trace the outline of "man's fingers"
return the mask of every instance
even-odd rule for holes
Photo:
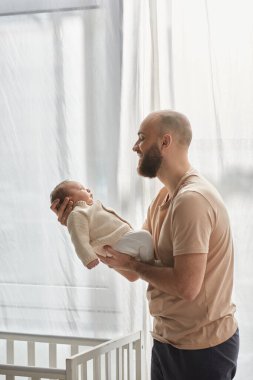
[[[60,201],[61,200],[58,199],[54,200],[50,207],[51,210],[57,215],[58,215],[58,211],[57,207]]]
[[[73,208],[73,201],[71,201],[69,197],[66,197],[62,203],[60,204],[60,199],[57,199],[51,204],[50,209],[57,215],[58,219],[58,220],[62,225],[66,225],[67,219]]]
[[[117,255],[118,253],[118,252],[114,250],[111,246],[107,245],[103,247],[105,249],[106,253],[106,257],[113,257]]]
[[[106,263],[106,258],[108,257],[97,254],[98,257],[101,262]]]
[[[69,215],[70,211],[71,212],[73,208],[73,201],[69,201],[68,205],[66,209],[65,214]]]
[[[109,251],[114,251],[112,247],[108,245],[106,245],[103,247],[106,251],[111,252]]]
[[[70,200],[66,208],[65,209],[65,210],[62,217],[62,224],[66,224],[67,219],[73,208],[73,202],[71,201]]]
[[[69,202],[69,198],[67,197],[65,197],[64,201],[62,203],[59,208],[58,213],[58,221],[62,222],[61,221],[63,217],[67,206]]]
[[[58,213],[58,220],[62,225],[66,225],[67,220],[69,215],[71,212],[73,208],[73,201],[69,200],[69,199],[70,198],[66,197],[60,207]]]
[[[110,267],[110,265],[112,261],[111,259],[113,258],[108,256],[109,255],[105,256],[99,255],[97,253],[97,257],[98,256],[100,261],[104,264],[105,264]]]

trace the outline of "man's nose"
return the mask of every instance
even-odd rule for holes
[[[136,141],[134,145],[132,148],[132,149],[135,153],[138,149],[138,144]]]

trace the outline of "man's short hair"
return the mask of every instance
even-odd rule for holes
[[[192,132],[190,123],[188,119],[183,114],[173,111],[161,111],[160,115],[160,119],[162,126],[162,132],[164,133],[168,131],[172,131],[176,135],[178,143],[184,145],[188,147],[190,145],[192,138]]]

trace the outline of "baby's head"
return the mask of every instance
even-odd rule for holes
[[[91,191],[83,186],[83,185],[77,182],[69,180],[65,180],[57,185],[51,193],[50,196],[51,203],[52,203],[57,199],[61,200],[57,206],[57,210],[67,196],[68,198],[75,203],[80,200],[84,201],[89,205],[93,204],[93,197]]]

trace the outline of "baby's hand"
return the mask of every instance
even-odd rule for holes
[[[97,259],[94,260],[87,264],[87,268],[90,269],[91,269],[98,265],[99,264],[99,260]]]

